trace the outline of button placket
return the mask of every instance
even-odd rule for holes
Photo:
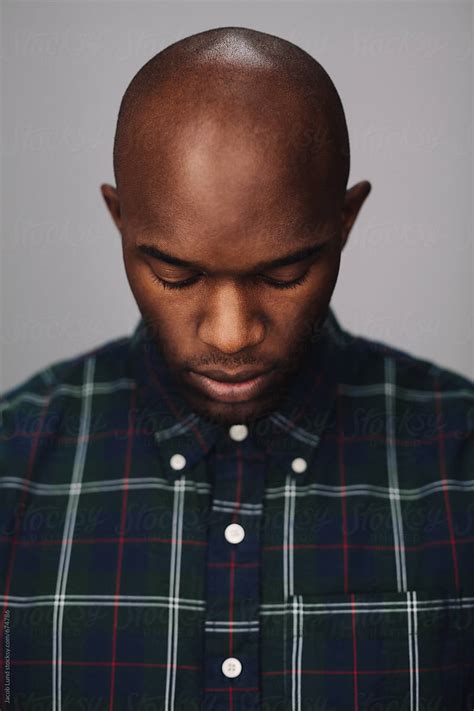
[[[246,425],[233,425],[227,431],[221,447],[217,447],[213,491],[213,499],[218,502],[213,511],[209,533],[207,581],[207,603],[205,675],[206,694],[203,708],[225,711],[228,703],[227,695],[218,692],[228,689],[230,684],[256,689],[247,695],[245,704],[249,711],[257,711],[260,701],[258,671],[260,642],[259,635],[258,612],[260,601],[260,559],[258,553],[260,540],[265,471],[265,457],[262,452],[252,446]]]

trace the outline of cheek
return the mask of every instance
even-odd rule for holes
[[[314,330],[315,326],[327,311],[337,279],[338,270],[333,268],[333,265],[325,264],[319,269],[315,269],[300,295],[293,300],[289,299],[285,305],[285,312],[281,309],[277,317],[280,331],[284,333],[287,341],[292,341],[296,350],[300,343],[314,336]]]
[[[173,337],[173,333],[176,329],[172,329],[173,317],[173,310],[171,306],[167,304],[166,296],[161,293],[163,290],[157,283],[153,283],[150,268],[138,260],[132,259],[124,260],[126,273],[129,285],[140,312],[153,327],[156,333],[160,335],[160,340],[166,341]]]
[[[173,314],[167,315],[168,311],[176,310],[163,288],[158,282],[153,281],[153,275],[149,266],[140,260],[135,259],[131,259],[125,262],[126,273],[130,288],[137,303],[141,311],[145,311],[153,314],[165,322]]]
[[[131,290],[136,301],[140,305],[145,300],[149,289],[148,283],[151,281],[147,278],[145,266],[138,260],[132,257],[125,251],[123,254],[123,258],[126,275]]]

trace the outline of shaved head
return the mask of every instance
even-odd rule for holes
[[[212,420],[228,424],[249,421],[273,410],[318,340],[338,276],[342,249],[370,186],[366,180],[346,190],[349,171],[349,139],[343,108],[334,85],[321,64],[296,45],[272,35],[241,27],[219,27],[178,40],[151,58],[133,77],[124,94],[118,114],[113,155],[116,186],[101,185],[102,195],[121,235],[124,264],[130,287],[159,352],[191,408]],[[269,376],[257,380],[259,390],[241,391],[217,389],[202,373],[211,366],[230,376],[243,367]]]
[[[198,33],[173,43],[150,59],[131,80],[121,102],[115,134],[113,160],[117,189],[122,202],[136,205],[136,191],[141,189],[144,181],[159,194],[165,182],[172,180],[193,180],[193,172],[200,173],[200,189],[213,190],[212,180],[221,180],[215,164],[221,162],[236,166],[228,189],[249,189],[248,176],[258,172],[259,190],[266,190],[261,179],[263,165],[270,180],[276,177],[289,188],[298,180],[298,191],[311,190],[317,178],[319,186],[319,195],[334,207],[342,205],[349,172],[349,140],[343,108],[338,94],[328,74],[316,60],[291,42],[266,33],[239,27],[222,27]],[[212,177],[206,182],[207,158],[213,161]],[[186,151],[186,173],[176,173]]]

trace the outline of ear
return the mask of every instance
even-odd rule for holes
[[[342,221],[341,252],[347,241],[349,234],[363,204],[371,189],[371,184],[367,181],[361,181],[350,188],[345,194]]]
[[[102,184],[100,187],[102,195],[106,203],[108,209],[115,224],[120,233],[122,226],[121,217],[120,202],[116,188],[108,184]]]

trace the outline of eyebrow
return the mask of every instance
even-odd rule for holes
[[[322,250],[326,243],[317,243],[269,261],[258,263],[253,271],[269,269],[295,264],[305,260]],[[151,257],[157,259],[174,266],[183,267],[205,271],[202,265],[176,257],[160,249],[153,245],[142,243],[137,245],[137,250]]]

